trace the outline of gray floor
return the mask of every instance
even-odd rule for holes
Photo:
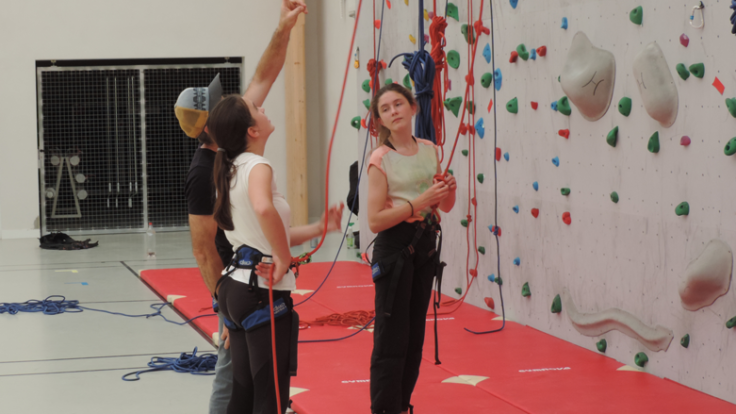
[[[144,368],[153,356],[171,357],[198,348],[200,352],[215,352],[213,345],[191,327],[167,323],[160,318],[130,318],[86,311],[78,314],[45,315],[38,313],[0,314],[0,413],[153,413],[206,413],[212,377],[164,372],[144,374],[138,382],[125,382],[120,379],[123,374]],[[161,301],[137,276],[141,269],[195,267],[188,232],[157,233],[156,259],[146,259],[144,249],[144,234],[91,236],[101,244],[96,248],[83,251],[49,251],[38,248],[38,240],[0,240],[0,302],[21,302],[31,299],[43,299],[50,295],[62,295],[89,307],[131,314],[151,313],[149,305]],[[342,235],[329,235],[323,247],[313,258],[317,261],[333,261]],[[342,250],[339,260],[355,260],[355,250]],[[170,320],[183,321],[174,311],[167,307],[163,312]],[[304,248],[293,248],[293,254],[301,254]]]

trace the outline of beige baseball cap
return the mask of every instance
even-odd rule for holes
[[[220,79],[220,74],[217,74],[208,87],[188,88],[181,92],[174,107],[176,117],[179,121],[180,126],[187,136],[194,138],[198,138],[203,131],[210,112],[222,98],[223,91]]]

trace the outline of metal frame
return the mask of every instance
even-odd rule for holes
[[[55,66],[49,67],[36,67],[37,91],[37,104],[39,167],[39,199],[41,223],[39,227],[41,235],[48,233],[46,225],[47,220],[46,211],[45,185],[46,181],[43,117],[42,109],[43,105],[43,96],[42,73],[54,71],[132,70],[139,70],[140,96],[140,122],[141,134],[140,138],[142,191],[143,221],[140,228],[80,230],[64,232],[70,235],[142,233],[147,230],[148,222],[148,193],[147,183],[146,132],[145,85],[145,70],[154,69],[185,69],[208,68],[224,68],[241,67],[241,90],[245,84],[245,68],[244,60],[240,63],[196,64],[122,65],[59,67]],[[182,227],[166,227],[156,228],[157,232],[189,231],[189,226]]]

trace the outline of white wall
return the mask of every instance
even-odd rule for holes
[[[0,88],[6,97],[0,101],[0,180],[0,238],[38,237],[39,232],[33,228],[38,216],[39,193],[37,173],[36,60],[208,57],[243,56],[247,83],[254,73],[258,60],[265,49],[278,22],[280,1],[215,0],[206,2],[189,0],[167,1],[130,0],[124,3],[78,0],[73,2],[41,1],[9,2],[0,17]],[[286,190],[286,163],[284,147],[284,118],[284,87],[281,76],[275,84],[264,106],[277,129],[272,136],[266,155],[275,164],[279,188]]]

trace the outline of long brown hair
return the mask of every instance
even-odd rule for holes
[[[370,112],[373,118],[372,122],[377,122],[380,118],[378,103],[382,95],[388,92],[395,92],[400,94],[405,97],[409,104],[414,107],[418,107],[415,99],[411,92],[405,87],[399,84],[391,83],[379,89],[373,98],[370,107]],[[379,145],[385,145],[391,133],[389,129],[382,125],[377,124],[379,135]]]
[[[235,172],[233,160],[247,150],[248,141],[247,136],[249,128],[256,124],[247,105],[240,95],[227,95],[221,100],[210,113],[208,120],[209,135],[214,139],[219,148],[216,156],[214,168],[214,180],[217,193],[217,197],[214,209],[214,218],[221,229],[230,231],[234,230],[229,192],[231,187],[231,180]]]

